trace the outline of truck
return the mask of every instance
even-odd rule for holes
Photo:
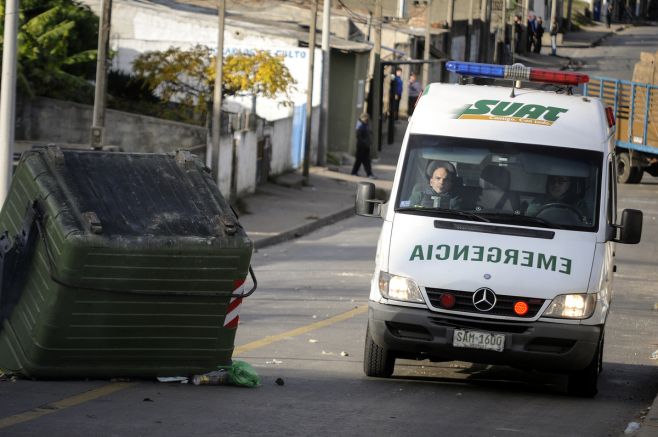
[[[653,176],[658,176],[658,86],[652,84],[601,77],[594,77],[584,85],[584,95],[598,98],[607,106],[611,108],[616,119],[615,146],[617,158],[617,170],[618,182],[626,184],[635,184],[640,182],[645,171]]]
[[[449,61],[445,68],[465,78],[476,77],[510,79],[514,86],[485,86],[469,83],[428,85],[418,101],[404,138],[389,199],[377,199],[373,183],[359,182],[355,205],[357,215],[383,218],[370,288],[368,320],[364,350],[364,373],[371,377],[391,377],[397,358],[437,361],[457,361],[502,365],[566,374],[568,394],[591,397],[597,393],[597,378],[602,367],[606,322],[612,301],[616,243],[635,244],[641,240],[642,212],[631,208],[617,212],[617,167],[614,117],[600,99],[571,93],[572,88],[588,82],[588,75],[524,67]],[[520,86],[523,81],[559,84],[559,91],[544,91]]]

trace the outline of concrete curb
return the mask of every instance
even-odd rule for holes
[[[314,221],[282,232],[278,234],[255,241],[254,244],[255,249],[259,249],[297,238],[310,233],[323,227],[347,218],[354,215],[355,211],[353,206],[342,210]]]
[[[654,400],[654,401],[646,417],[642,423],[640,428],[636,433],[630,434],[636,437],[658,437],[658,395]]]

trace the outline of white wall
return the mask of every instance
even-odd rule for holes
[[[199,44],[213,48],[217,47],[218,20],[216,15],[175,9],[162,5],[132,0],[114,0],[110,41],[111,49],[116,53],[112,67],[127,72],[132,72],[132,63],[137,56],[148,51],[162,51],[174,46],[185,50]],[[306,102],[306,93],[308,81],[308,49],[298,47],[298,40],[293,37],[278,37],[274,35],[261,33],[257,27],[253,28],[227,18],[224,35],[224,55],[237,52],[247,52],[257,50],[266,50],[275,55],[284,56],[284,62],[297,82],[294,89],[289,96],[295,105],[300,105]],[[257,113],[260,117],[270,120],[288,117],[292,113],[290,108],[282,105],[284,97],[280,96],[275,99],[258,98]],[[315,54],[313,90],[313,105],[319,105],[321,97],[322,53],[321,49],[316,49]],[[100,0],[81,0],[83,4],[89,5],[96,14],[100,12]],[[239,102],[246,108],[251,108],[251,95],[244,98],[227,97],[227,99]]]
[[[292,130],[292,117],[290,117],[274,121],[272,126],[269,131],[271,137],[272,157],[270,165],[271,174],[280,174],[291,169],[291,161],[290,157],[291,151],[290,147]]]
[[[244,193],[250,193],[255,191],[256,175],[257,149],[257,145],[258,137],[256,131],[248,131],[239,135],[236,151],[237,157],[237,165],[238,169],[236,190],[238,195]]]

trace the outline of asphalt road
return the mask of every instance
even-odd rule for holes
[[[138,381],[108,385],[106,381],[37,382],[21,380],[0,385],[0,435],[5,436],[141,436],[242,435],[392,435],[527,436],[616,436],[650,404],[658,389],[658,368],[650,356],[658,347],[655,336],[658,326],[654,305],[658,302],[656,260],[658,179],[649,178],[641,185],[621,187],[621,206],[645,209],[644,241],[638,246],[618,246],[616,292],[606,334],[606,346],[599,395],[594,399],[579,399],[565,395],[566,378],[562,376],[457,362],[438,363],[399,360],[393,379],[366,378],[361,370],[366,319],[365,309],[380,220],[354,217],[293,241],[258,251],[253,260],[261,287],[243,306],[235,358],[251,363],[262,378],[262,386],[253,389],[224,386],[204,386]]]

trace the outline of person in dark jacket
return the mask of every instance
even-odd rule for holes
[[[402,96],[404,85],[401,75],[402,75],[402,68],[397,68],[395,72],[395,76],[393,77],[392,84],[394,93],[392,105],[393,111],[392,115],[394,120],[398,120],[399,116],[399,111],[400,101]]]
[[[536,27],[536,19],[534,15],[530,14],[528,16],[526,27],[527,31],[526,40],[526,52],[528,53],[532,52],[533,45],[535,37]]]
[[[534,53],[540,53],[542,44],[542,39],[544,32],[543,21],[541,17],[537,17],[535,25],[534,46]]]
[[[356,148],[356,159],[351,174],[356,176],[362,164],[368,177],[372,179],[377,179],[372,172],[370,156],[370,149],[372,142],[372,132],[369,125],[369,117],[367,113],[362,113],[359,118],[359,122],[357,123],[356,136],[357,143]]]

